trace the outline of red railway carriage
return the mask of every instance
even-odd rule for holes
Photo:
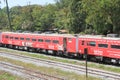
[[[79,39],[79,54],[80,52],[83,56],[85,48],[89,49],[88,50],[88,55],[92,57],[92,58],[96,57],[95,58],[100,60],[103,61],[104,60],[108,62],[108,61],[111,62],[118,63],[119,62],[120,64],[120,39],[116,38],[112,38],[98,37],[83,37],[85,38],[81,37]]]
[[[30,48],[41,49],[49,50],[58,51],[64,51],[63,44],[63,37],[62,36],[54,35],[41,34],[37,34],[25,33],[18,33],[8,32],[4,32],[2,36],[3,40],[2,38],[3,44],[4,44],[8,46],[10,45],[18,47]]]
[[[77,41],[75,36],[64,34],[66,35],[54,34],[40,34],[24,33],[18,33],[8,32],[4,32],[2,36],[3,40],[3,44],[6,44],[7,46],[11,45],[16,47],[16,48],[20,47],[21,48],[31,48],[38,49],[42,49],[50,51],[53,51],[51,52],[55,51],[59,52],[63,54],[63,53],[67,54],[68,53],[71,55],[77,55],[75,54],[78,50],[78,44],[77,46],[78,38]]]

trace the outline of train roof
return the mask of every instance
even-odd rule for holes
[[[76,37],[72,34],[47,34],[43,33],[39,34],[35,33],[22,33],[10,32],[5,32],[3,33],[10,34],[15,34],[26,35],[30,35],[28,34],[32,35],[39,36],[45,35],[43,36],[53,36],[66,37]]]
[[[38,36],[44,35],[45,36],[53,36],[66,37],[73,37],[84,38],[97,39],[103,39],[116,40],[120,40],[120,37],[106,37],[103,35],[87,35],[73,34],[47,34],[43,33],[39,34],[35,33],[23,33],[9,32],[4,32],[2,33],[13,34],[19,34],[23,35],[28,34]]]
[[[120,38],[118,37],[106,37],[102,35],[80,35],[79,38],[85,38],[98,39],[103,39],[116,40],[120,40]]]

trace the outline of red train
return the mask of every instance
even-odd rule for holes
[[[82,36],[74,35],[76,36],[69,34],[41,34],[25,33],[21,33],[7,32],[3,32],[1,33],[0,34],[0,43],[4,46],[13,48],[18,49],[22,49],[30,51],[41,51],[52,54],[58,55],[75,56],[79,57],[80,58],[85,58],[85,49],[87,49],[88,53],[88,57],[89,59],[93,59],[99,61],[104,61],[104,62],[120,64],[120,38],[110,38],[106,37],[92,36],[88,36],[86,35]]]

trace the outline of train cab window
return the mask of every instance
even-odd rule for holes
[[[53,40],[53,43],[58,44],[59,44],[59,41],[57,40]]]
[[[8,34],[7,36],[6,34],[5,38],[9,38]]]
[[[81,45],[84,45],[84,41],[82,41]]]
[[[118,49],[120,49],[120,45],[111,45],[111,48]]]
[[[43,42],[43,39],[38,39],[38,42]]]
[[[107,48],[108,48],[108,44],[98,44],[98,47]]]
[[[27,41],[30,41],[30,38],[26,38]]]
[[[10,39],[13,39],[13,37],[10,37]]]
[[[24,40],[24,38],[20,38],[20,40]]]
[[[50,40],[45,40],[45,42],[50,43],[52,41]]]
[[[36,41],[36,39],[32,39],[32,41]]]
[[[89,46],[96,46],[96,42],[92,41],[90,41],[89,44]]]
[[[18,40],[20,38],[16,37],[15,36],[15,40]]]

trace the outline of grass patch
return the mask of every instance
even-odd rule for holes
[[[22,78],[21,78],[17,76],[16,76],[4,71],[0,71],[0,80],[26,80]]]
[[[84,75],[79,75],[73,72],[69,72],[63,71],[59,69],[57,69],[50,67],[42,67],[34,65],[30,63],[26,63],[19,61],[13,60],[8,58],[0,57],[0,61],[8,62],[16,65],[23,66],[25,68],[38,71],[49,75],[52,75],[64,78],[66,80],[86,80]],[[102,80],[97,78],[91,77],[89,76],[88,80]]]
[[[5,52],[9,53],[7,52],[11,53],[15,53],[19,54],[33,57],[43,59],[51,60],[61,62],[73,64],[83,66],[85,66],[85,62],[83,61],[84,62],[79,61],[81,62],[69,60],[65,59],[61,59],[59,58],[58,60],[58,58],[46,56],[42,54],[29,54],[32,52],[27,52],[14,50],[10,49],[0,48],[0,52]],[[96,63],[98,64],[94,63],[89,63],[88,61],[88,67],[99,69],[108,71],[120,73],[120,68],[107,66],[103,65],[105,64],[100,64]]]

